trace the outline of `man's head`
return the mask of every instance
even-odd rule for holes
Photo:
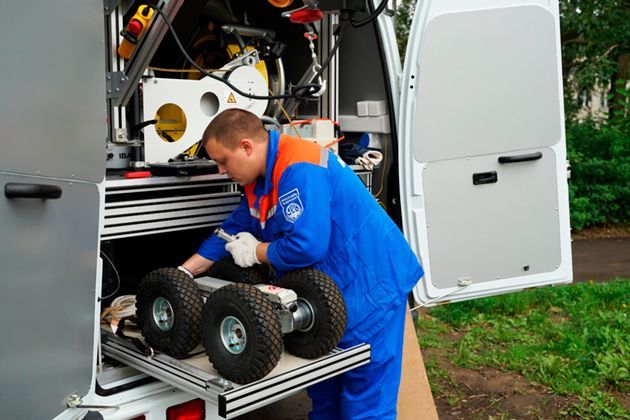
[[[245,185],[255,181],[257,177],[265,175],[268,134],[259,118],[251,112],[239,109],[228,109],[217,115],[210,123],[204,132],[202,142],[208,154],[218,165],[220,174],[226,174],[240,185]]]

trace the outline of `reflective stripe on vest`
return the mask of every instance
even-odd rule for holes
[[[270,192],[266,195],[261,196],[259,202],[259,210],[255,206],[257,197],[254,192],[256,181],[245,186],[245,193],[251,216],[259,220],[263,229],[265,228],[267,220],[271,218],[277,211],[278,194],[277,186],[282,175],[287,168],[293,164],[305,162],[313,164],[324,168],[328,168],[328,164],[329,151],[316,143],[281,134],[278,143],[278,147],[273,170],[272,171],[272,186]]]

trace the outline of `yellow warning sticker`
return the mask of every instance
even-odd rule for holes
[[[235,104],[237,102],[235,97],[233,93],[230,93],[227,100],[227,103]]]

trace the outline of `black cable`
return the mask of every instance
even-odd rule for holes
[[[176,142],[174,141],[176,140],[165,131],[162,131],[158,134],[164,138],[170,143]]]
[[[117,285],[115,291],[110,294],[104,297],[97,298],[99,302],[108,299],[114,296],[119,290],[121,285],[121,281],[120,276],[115,266],[108,256],[101,250],[100,253],[109,263],[113,269],[115,274],[116,274],[117,280]]]
[[[248,94],[240,90],[227,80],[223,78],[212,74],[200,66],[189,56],[178,37],[171,23],[162,10],[155,6],[149,4],[148,6],[154,9],[164,20],[179,49],[186,59],[192,66],[203,74],[215,80],[222,82],[238,94],[247,98],[261,100],[286,99],[293,98],[300,100],[317,100],[318,98],[309,97],[307,93],[303,93],[303,91],[311,92],[316,92],[321,89],[321,85],[315,83],[311,83],[295,87],[290,94],[264,96]],[[344,20],[340,26],[338,37],[334,46],[329,55],[314,78],[315,79],[321,75],[337,49],[342,35],[342,31]],[[387,1],[383,0],[384,4]]]
[[[336,41],[333,47],[330,51],[325,61],[321,65],[319,70],[314,74],[313,79],[314,80],[321,76],[335,54],[339,46],[344,33],[344,29],[348,20],[344,19],[343,18],[340,24],[336,31],[337,35]],[[314,84],[298,86],[294,87],[293,95],[296,99],[301,100],[308,100],[313,99],[303,95],[312,94],[309,92],[301,92],[308,89],[314,89],[314,93],[318,91],[321,87],[320,85]]]
[[[376,19],[380,13],[384,10],[388,2],[388,0],[382,0],[378,7],[371,15],[366,18],[362,20],[358,21],[351,20],[352,25],[354,28],[358,28],[366,25]]]
[[[164,20],[179,49],[186,59],[192,66],[203,74],[213,79],[223,83],[240,95],[250,99],[265,100],[294,98],[295,94],[290,94],[267,96],[253,95],[243,92],[227,80],[221,77],[212,74],[200,66],[189,56],[178,37],[171,23],[162,10],[152,5],[150,5]]]
[[[144,121],[134,125],[135,126],[132,126],[130,130],[133,132],[138,131],[150,125],[154,125],[158,123],[158,120],[156,119],[152,119],[150,120]]]
[[[347,20],[343,19],[337,29],[337,39],[334,45],[326,59],[322,64],[321,67],[315,75],[315,78],[318,78],[323,72],[328,65],[334,55],[340,44],[341,39],[343,38],[344,31],[345,25],[346,27]]]

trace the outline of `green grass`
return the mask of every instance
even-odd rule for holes
[[[531,381],[545,385],[557,394],[575,396],[580,402],[563,415],[590,418],[630,418],[629,414],[614,397],[614,393],[630,393],[630,281],[625,278],[606,283],[587,283],[531,290],[518,293],[442,306],[432,309],[419,320],[419,337],[422,348],[443,348],[456,365],[473,369],[484,365],[506,371],[518,372]],[[444,335],[455,331],[462,335],[459,340],[445,340]]]

